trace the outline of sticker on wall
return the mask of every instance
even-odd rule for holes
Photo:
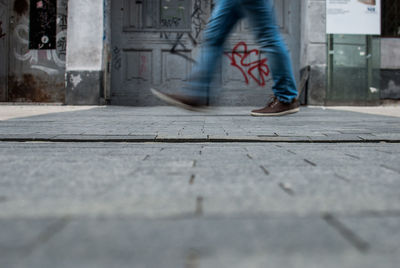
[[[380,20],[381,22],[381,6],[380,1],[374,0],[327,0],[326,3],[327,11],[326,9],[327,19],[327,34],[352,34],[375,35],[380,35],[381,27]]]
[[[29,49],[56,49],[56,41],[57,13],[57,0],[30,0],[30,18],[29,41]]]

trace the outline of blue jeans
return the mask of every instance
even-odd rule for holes
[[[293,101],[298,95],[288,50],[279,32],[276,22],[275,14],[272,4],[272,0],[217,0],[216,4],[205,32],[203,48],[188,82],[184,88],[184,94],[196,97],[204,97],[209,96],[211,83],[218,64],[223,54],[223,46],[227,37],[237,22],[244,17],[248,17],[262,51],[267,54],[268,64],[274,81],[273,90],[274,94],[280,101],[287,102]]]

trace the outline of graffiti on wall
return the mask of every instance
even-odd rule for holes
[[[180,0],[174,1],[166,0],[162,2],[160,21],[160,38],[166,40],[170,45],[169,53],[170,53],[181,57],[191,62],[195,63],[196,61],[191,57],[189,52],[194,48],[198,46],[198,42],[201,33],[204,29],[206,24],[205,17],[208,8],[210,8],[210,0],[200,1],[202,0],[194,0],[192,13],[191,14],[184,0]],[[112,68],[118,71],[122,68],[122,50],[116,45],[112,50]],[[141,61],[140,66],[144,66],[150,61],[147,59]],[[142,72],[144,67],[139,67]],[[178,29],[180,31],[174,31]]]
[[[26,13],[26,9],[15,5],[14,11],[21,16],[18,21],[18,23],[15,27],[13,33],[15,39],[16,45],[13,52],[15,57],[18,61],[27,62],[29,63],[31,69],[41,70],[49,75],[58,75],[65,67],[66,46],[67,28],[67,0],[60,0],[59,4],[57,20],[56,49],[39,51],[37,50],[29,49],[29,18],[23,13]],[[22,0],[16,0],[16,3]]]
[[[29,32],[29,28],[27,24],[19,24],[15,27],[14,34],[20,45],[24,45],[26,52],[21,52],[14,48],[14,55],[17,60],[23,61],[27,61],[31,64],[31,68],[43,71],[50,75],[54,75],[59,73],[58,68],[54,67],[45,66],[44,64],[49,61],[54,63],[57,67],[62,68],[66,67],[65,66],[66,40],[66,31],[62,31],[57,34],[57,50],[46,50],[42,52],[37,50],[31,50],[27,49],[29,42],[28,38],[26,37]]]
[[[147,64],[147,60],[146,56],[142,55],[140,57],[140,63],[139,76],[140,76],[146,73],[147,69],[146,64]]]
[[[234,47],[231,53],[224,54],[230,59],[230,64],[239,70],[243,76],[246,84],[250,84],[250,79],[260,86],[265,86],[270,79],[270,70],[267,64],[267,58],[260,59],[261,54],[259,50],[257,49],[248,50],[248,45],[244,42],[239,42]],[[172,33],[162,32],[161,36],[171,41],[171,46],[170,53],[180,56],[193,63],[197,62],[185,52],[190,51],[190,50],[183,40],[185,35],[187,36],[191,46],[193,47],[197,46],[200,35],[206,27],[207,23],[205,19],[206,9],[210,7],[212,11],[215,4],[214,1],[209,1],[193,0],[193,11],[191,15],[192,31],[188,33]],[[258,57],[258,59],[251,61],[254,56]],[[207,5],[210,2],[211,6]]]
[[[162,28],[166,28],[183,29],[191,26],[189,24],[188,26],[189,21],[187,21],[187,12],[188,12],[185,7],[185,1],[179,0],[172,1],[170,0],[163,0],[161,4],[161,16],[160,24]]]
[[[58,66],[60,64],[65,65],[66,52],[67,38],[67,2],[61,2],[66,5],[60,9],[64,10],[62,11],[64,12],[58,12],[57,19],[58,33],[56,37],[56,45],[57,43],[56,49],[57,59],[60,59]]]
[[[172,16],[173,17],[163,18],[161,20],[161,24],[163,27],[170,28],[178,28],[182,19],[181,18]]]
[[[4,22],[0,21],[0,38],[4,38],[2,37],[6,36],[6,33],[3,33],[2,24]]]
[[[173,54],[177,55],[191,62],[195,63],[196,61],[192,58],[185,53],[191,50],[189,49],[183,40],[183,36],[187,35],[193,47],[196,47],[198,43],[197,42],[195,38],[190,34],[192,33],[175,33],[161,32],[161,37],[170,42],[171,46],[170,53]]]
[[[233,49],[231,53],[224,53],[230,60],[230,64],[239,70],[242,74],[245,80],[245,84],[249,84],[251,78],[253,80],[260,86],[265,86],[267,81],[266,78],[270,75],[270,70],[267,64],[267,58],[251,61],[251,56],[259,57],[261,52],[257,49],[248,50],[248,45],[243,41],[236,44]]]
[[[160,20],[160,31],[156,31],[160,34],[160,38],[164,39],[170,45],[169,49],[169,53],[179,56],[192,63],[196,63],[196,61],[192,56],[191,51],[198,46],[201,41],[201,33],[205,30],[207,23],[207,15],[214,5],[214,1],[209,0],[205,1],[199,0],[192,0],[192,11],[190,15],[190,24],[191,30],[186,31],[182,31],[183,21],[185,21],[187,14],[183,12],[179,13],[184,9],[178,5],[174,6],[176,17],[174,21],[172,14],[173,10],[169,10],[170,20]],[[231,51],[224,54],[230,59],[230,65],[234,67],[240,71],[246,84],[253,82],[260,86],[266,86],[267,82],[271,80],[270,71],[269,67],[267,63],[268,59],[262,57],[260,50],[256,49],[249,50],[248,45],[244,42],[238,42]],[[112,68],[118,71],[122,70],[122,50],[118,46],[114,46],[112,52]],[[138,72],[140,77],[146,71],[146,65],[151,63],[151,59],[141,55],[138,61]]]
[[[195,0],[194,3],[192,16],[192,23],[194,31],[194,37],[197,39],[202,31],[204,30],[205,26],[207,23],[204,19],[205,12],[201,4],[201,0]]]
[[[117,47],[114,47],[112,52],[113,64],[113,68],[117,70],[120,70],[122,66],[122,60],[121,53],[121,49]]]
[[[190,50],[183,40],[185,36],[188,37],[189,42],[192,47],[197,47],[199,38],[207,23],[204,18],[206,13],[206,9],[210,7],[208,5],[209,1],[204,1],[202,5],[202,0],[194,0],[193,7],[193,11],[191,15],[191,24],[192,30],[191,32],[175,33],[165,32],[161,32],[161,37],[165,39],[170,41],[171,45],[170,53],[177,55],[193,63],[197,62],[193,58],[189,56],[185,52],[190,51]]]

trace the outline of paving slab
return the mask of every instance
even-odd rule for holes
[[[194,214],[201,204],[203,214],[217,215],[278,214],[310,215],[328,212],[347,213],[361,213],[365,211],[400,211],[398,190],[400,186],[400,172],[398,167],[400,152],[400,145],[387,143],[367,144],[350,143],[346,144],[240,143],[193,143],[185,144],[163,143],[70,143],[36,142],[16,143],[0,143],[0,196],[4,199],[1,203],[0,218],[29,216],[42,217],[72,215],[131,215],[148,218],[166,217],[183,214]]]
[[[291,116],[275,118],[254,118],[247,114],[252,107],[227,107],[204,114],[185,112],[169,107],[138,108],[130,107],[85,107],[81,109],[55,108],[38,110],[34,107],[14,113],[9,112],[0,118],[0,267],[174,267],[308,267],[372,267],[399,267],[400,182],[400,118],[395,115],[387,116],[318,108],[303,108],[301,112]],[[9,108],[1,105],[0,111]]]
[[[76,109],[59,108],[59,112],[53,107],[47,114],[23,113],[18,117],[12,117],[9,111],[0,123],[0,140],[5,141],[44,140],[57,136],[53,141],[63,140],[82,141],[92,140],[97,141],[116,141],[119,137],[121,141],[143,141],[144,138],[152,142],[154,135],[159,142],[196,141],[213,142],[241,140],[245,141],[276,142],[296,141],[303,142],[355,141],[376,142],[382,141],[395,142],[400,141],[400,117],[368,114],[356,112],[317,108],[303,107],[300,113],[283,117],[251,117],[248,112],[255,107],[224,107],[213,110],[207,113],[196,113],[184,111],[171,107],[125,107],[106,106]],[[0,106],[0,110],[5,110],[11,107]]]
[[[10,267],[150,267],[275,267],[283,265],[293,267],[317,267],[328,264],[328,267],[361,267],[373,267],[374,263],[369,263],[369,258],[364,256],[321,219],[317,218],[310,219],[292,218],[260,219],[238,219],[198,218],[155,220],[140,220],[129,218],[106,218],[94,219],[82,218],[72,220],[53,237],[45,243],[28,253],[20,253],[20,259],[8,261]],[[26,221],[33,225],[34,221]],[[20,252],[17,247],[16,252]]]
[[[30,265],[21,265],[21,260],[32,253],[36,248],[45,243],[55,235],[63,226],[65,221],[55,218],[37,219],[14,218],[10,219],[1,219],[0,222],[0,267],[27,267]]]
[[[13,226],[8,220],[0,220],[0,226],[8,226],[8,236],[22,237],[27,242],[23,246],[10,249],[8,254],[3,256],[2,262],[7,264],[9,268],[18,267],[151,267],[289,267],[343,267],[347,268],[364,267],[397,267],[399,261],[397,236],[389,237],[390,231],[397,233],[398,221],[383,219],[366,218],[358,221],[354,229],[348,229],[346,220],[339,220],[340,227],[333,226],[320,217],[299,218],[295,217],[259,217],[243,219],[239,218],[197,217],[174,218],[159,220],[146,220],[127,217],[101,218],[80,217],[82,218],[54,219],[44,232],[34,228],[44,220],[20,219],[27,227],[21,232],[18,224]],[[366,245],[364,249],[357,248],[356,238]],[[27,251],[25,245],[37,245]],[[386,222],[386,228],[382,228],[381,222]]]
[[[400,256],[400,218],[388,215],[385,217],[338,217],[338,220],[344,225],[351,230],[356,230],[358,236],[359,236],[366,242],[367,242],[371,252],[386,254],[395,254]]]

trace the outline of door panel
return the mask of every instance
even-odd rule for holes
[[[112,2],[112,43],[113,49],[111,103],[129,105],[151,105],[162,104],[151,95],[149,89],[153,86],[172,90],[180,86],[190,72],[192,63],[191,59],[197,46],[194,35],[199,24],[195,19],[199,17],[205,21],[208,16],[202,11],[192,12],[199,4],[204,10],[209,1],[189,0],[177,0],[139,1],[117,0]]]
[[[202,34],[211,11],[212,4],[210,0],[153,0],[149,1],[115,0],[112,4],[112,47],[113,45],[111,103],[116,104],[145,106],[162,104],[152,96],[149,90],[153,86],[168,91],[173,91],[180,87],[189,75],[200,46],[202,38]],[[243,20],[238,24],[225,45],[225,52],[215,81],[216,85],[222,88],[220,96],[216,102],[221,105],[261,105],[266,101],[267,95],[271,94],[272,79],[265,54],[260,52],[247,21]],[[289,45],[294,61],[294,65],[298,68],[299,30],[299,1],[281,0],[276,2],[276,10],[279,27]],[[241,64],[242,58],[246,64]]]

